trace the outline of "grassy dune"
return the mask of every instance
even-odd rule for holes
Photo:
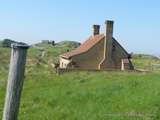
[[[66,46],[62,48],[61,46],[51,47],[53,46],[48,46],[41,49],[39,48],[31,48],[28,53],[28,56],[26,70],[26,77],[25,79],[20,108],[19,119],[22,120],[160,120],[160,71],[154,71],[145,73],[131,72],[91,72],[87,71],[79,72],[72,72],[61,75],[60,76],[56,75],[53,69],[50,64],[58,60],[58,55],[72,48]],[[10,57],[10,49],[0,48],[0,115],[1,119],[3,108],[8,70],[8,66]],[[152,59],[137,57],[135,57],[133,61],[137,68],[150,69],[151,65],[148,65],[148,63],[160,63],[159,59],[152,58]],[[45,52],[44,56],[42,58],[42,52]]]

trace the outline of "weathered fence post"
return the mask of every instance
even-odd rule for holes
[[[21,93],[23,86],[24,76],[25,66],[26,60],[27,50],[29,47],[28,45],[16,44],[12,44],[12,50],[11,54],[10,67],[8,79],[7,89],[6,93],[5,104],[3,114],[3,120],[17,120],[18,116],[19,107],[20,101]]]

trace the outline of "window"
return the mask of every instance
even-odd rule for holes
[[[113,51],[117,50],[116,49],[115,43],[114,45],[113,43],[112,50]]]

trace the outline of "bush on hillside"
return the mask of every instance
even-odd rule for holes
[[[55,45],[63,47],[76,48],[80,46],[81,44],[81,43],[74,41],[62,41],[58,43]]]

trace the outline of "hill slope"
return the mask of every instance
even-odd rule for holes
[[[0,39],[0,47],[2,47],[2,41]]]
[[[159,95],[160,93],[159,89],[160,83],[160,72],[156,71],[148,73],[124,72],[87,72],[89,71],[73,72],[67,73],[63,75],[58,76],[54,71],[50,64],[54,62],[58,61],[58,56],[62,53],[72,49],[74,49],[68,46],[64,47],[47,45],[42,48],[33,48],[29,49],[28,54],[26,69],[26,79],[25,79],[21,102],[19,118],[21,120],[86,120],[99,120],[103,119],[110,120],[153,120],[160,120],[160,105],[159,103],[160,99]],[[10,48],[0,48],[0,115],[0,119],[2,115],[4,101],[6,85],[10,55]],[[149,62],[154,63],[160,63],[159,59],[151,59],[139,57],[135,57],[133,61],[136,65],[136,67],[150,69]]]
[[[60,47],[67,48],[65,47],[70,48],[75,48],[79,47],[81,43],[74,41],[60,41],[62,42],[55,43],[55,45],[54,46],[59,47]],[[35,44],[32,46],[39,47],[44,47],[53,46],[52,44],[47,42],[43,42],[42,40],[42,42]]]
[[[63,41],[56,44],[59,46],[63,47],[67,47],[76,48],[78,47],[82,44],[81,43],[73,41]]]

